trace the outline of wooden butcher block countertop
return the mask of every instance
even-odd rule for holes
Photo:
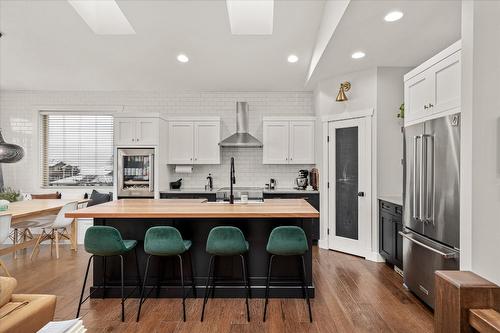
[[[66,213],[66,217],[77,218],[319,218],[319,212],[303,199],[270,199],[260,203],[238,203],[231,205],[227,203],[207,202],[203,199],[123,199]]]

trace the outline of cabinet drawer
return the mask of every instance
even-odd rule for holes
[[[398,216],[402,216],[402,206],[389,202],[383,200],[379,200],[379,205],[380,211],[382,211]]]

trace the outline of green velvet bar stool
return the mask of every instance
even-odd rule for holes
[[[154,288],[149,289],[151,290],[145,298],[144,295],[150,261],[152,257],[160,257],[177,256],[179,260],[182,294],[183,317],[183,321],[186,321],[185,300],[186,297],[184,283],[183,264],[182,255],[187,252],[188,254],[192,243],[189,239],[184,241],[180,233],[176,228],[168,226],[156,226],[148,229],[145,236],[144,243],[144,250],[148,255],[139,305],[136,322],[139,321],[142,305]],[[196,297],[196,292],[194,284],[192,261],[190,257],[191,269],[191,286],[193,290],[193,296]]]
[[[310,322],[312,322],[312,315],[309,294],[306,287],[305,278],[306,274],[304,258],[304,254],[309,250],[307,238],[302,228],[295,226],[281,226],[273,229],[269,237],[266,249],[271,255],[269,261],[268,272],[265,295],[265,303],[263,320],[265,323],[269,294],[269,288],[273,261],[276,256],[295,256],[301,259],[301,273],[303,296],[307,301]]]
[[[213,297],[215,286],[215,258],[219,256],[239,256],[241,260],[243,280],[246,290],[246,300],[247,320],[250,321],[249,301],[250,289],[245,257],[249,250],[249,245],[244,236],[242,231],[239,228],[230,226],[221,226],[211,229],[206,244],[206,250],[210,255],[210,259],[207,279],[201,317],[201,321],[203,321],[205,308],[209,295],[209,290],[210,279],[212,279],[212,297]]]
[[[93,226],[88,228],[85,234],[84,243],[85,250],[92,255],[89,258],[76,316],[78,319],[82,303],[83,304],[97,289],[92,292],[82,301],[91,262],[96,257],[102,257],[103,261],[103,285],[102,296],[104,296],[106,285],[106,257],[120,256],[121,278],[121,308],[122,306],[121,318],[123,322],[125,318],[124,301],[141,285],[137,253],[136,250],[137,240],[123,240],[120,233],[116,228],[108,226]],[[127,297],[124,297],[124,256],[134,250],[138,279],[138,284]]]

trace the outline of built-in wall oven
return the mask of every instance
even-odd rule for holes
[[[154,149],[150,148],[118,148],[117,157],[117,194],[118,198],[154,198]]]

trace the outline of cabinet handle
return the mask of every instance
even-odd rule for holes
[[[428,109],[428,106],[426,105],[424,105],[424,109]]]
[[[290,161],[292,161],[294,159],[290,157]]]
[[[133,137],[132,141],[134,142],[135,140]]]
[[[136,140],[137,141],[139,141],[138,137]]]
[[[288,160],[288,158],[285,158],[285,160]]]
[[[432,108],[434,105],[430,103],[429,104],[429,108]]]

